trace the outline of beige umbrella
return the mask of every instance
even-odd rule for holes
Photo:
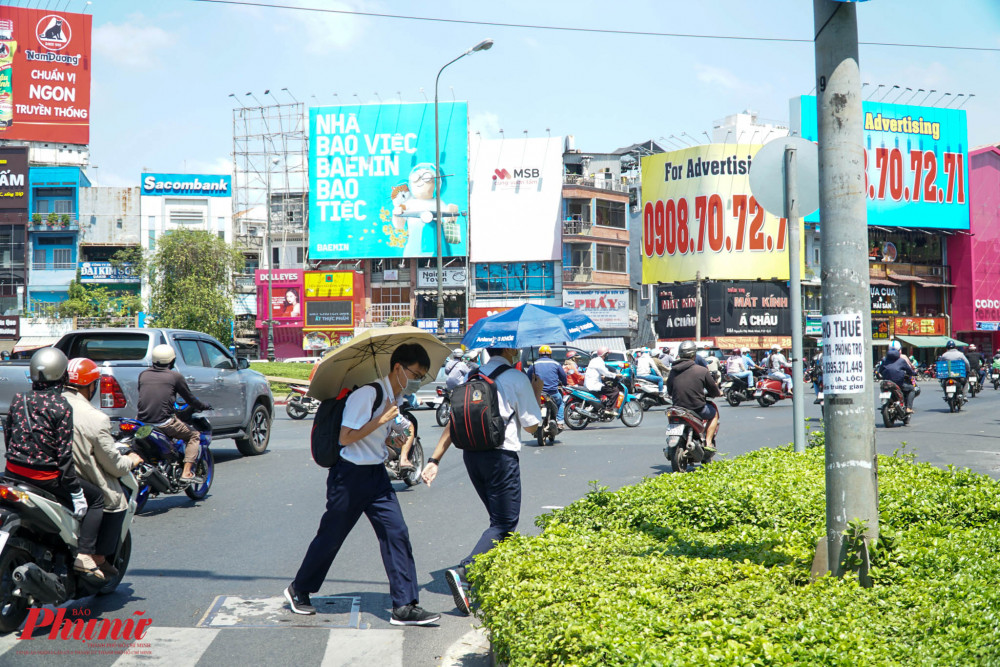
[[[412,326],[367,329],[347,343],[328,353],[318,365],[309,386],[308,395],[321,400],[336,398],[344,388],[351,389],[384,378],[390,372],[390,359],[393,352],[399,345],[407,343],[419,343],[427,352],[431,362],[428,374],[421,379],[424,384],[432,381],[451,352],[449,348],[432,334]]]

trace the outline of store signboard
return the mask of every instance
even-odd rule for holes
[[[4,316],[0,317],[0,340],[16,340],[20,338],[20,316]]]
[[[676,340],[693,339],[696,333],[697,289],[695,284],[661,284],[656,286],[656,294],[658,315],[655,328],[658,339]]]
[[[141,195],[146,196],[228,197],[232,196],[232,177],[227,175],[162,173],[143,173],[140,185],[141,189]]]
[[[437,319],[426,318],[428,319],[416,319],[416,326],[421,330],[436,334],[438,329],[438,323]],[[456,318],[446,318],[444,321],[444,330],[445,334],[452,334],[456,335],[461,333],[460,326],[460,319]]]
[[[868,225],[914,228],[970,229],[967,119],[965,110],[862,101],[863,140],[866,178]],[[802,137],[814,141],[818,139],[816,117],[817,109],[815,96],[802,96],[792,105],[793,127],[799,127]],[[806,222],[820,222],[822,212],[818,211],[806,217]]]
[[[468,151],[467,106],[466,102],[443,102],[438,105],[441,179],[435,165],[435,104],[382,104],[316,107],[310,108],[309,175],[310,180],[309,259],[402,258],[435,256],[438,227],[436,219],[436,189],[439,182],[442,217],[442,253],[446,256],[468,256]]]
[[[922,335],[935,336],[943,336],[948,335],[947,326],[947,319],[942,317],[902,317],[898,316],[894,318],[894,331],[895,335],[906,336],[918,336]]]
[[[134,273],[130,264],[116,266],[109,262],[81,262],[79,265],[80,283],[104,284],[113,283],[131,283],[136,284],[141,283],[141,277]]]
[[[1,146],[0,151],[0,210],[26,210],[28,206],[28,146]]]
[[[309,300],[305,304],[305,327],[353,327],[353,300],[327,300],[323,301]]]
[[[307,271],[304,276],[304,292],[307,300],[316,298],[321,299],[331,298],[350,297],[354,295],[354,283],[356,274],[352,271],[324,272],[317,272]]]
[[[446,288],[465,288],[467,283],[467,268],[459,268],[443,269],[442,274],[442,286]],[[423,268],[417,270],[417,288],[437,287],[437,268]]]
[[[898,286],[870,285],[872,339],[886,341],[894,337],[893,318],[898,312]]]
[[[470,307],[468,310],[468,323],[470,327],[478,321],[485,318],[511,309],[514,306],[501,306],[499,307]]]
[[[789,336],[791,332],[788,284],[783,282],[761,282],[744,281],[711,283],[706,286],[704,334],[718,338],[725,336]]]
[[[590,290],[563,290],[563,307],[580,311],[589,317],[603,330],[608,329],[624,329],[629,327],[629,294],[627,289],[592,289]]]

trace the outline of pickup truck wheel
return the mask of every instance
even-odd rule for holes
[[[266,451],[269,441],[271,422],[271,416],[264,405],[257,404],[252,413],[247,429],[247,438],[237,438],[235,442],[238,450],[245,456],[253,456],[262,454]]]

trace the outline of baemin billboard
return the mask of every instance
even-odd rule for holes
[[[309,172],[310,176],[309,259],[408,258],[435,256],[437,235],[436,208],[437,189],[439,181],[442,218],[442,252],[444,256],[465,256],[468,252],[468,156],[467,105],[463,102],[439,103],[441,179],[435,165],[435,123],[434,104],[381,104],[310,108]]]
[[[92,15],[57,11],[0,6],[0,140],[19,140],[74,144],[89,144],[89,131],[91,64],[91,33]]]
[[[557,261],[561,255],[560,212],[562,202],[562,141],[561,137],[521,139],[483,140],[475,135],[470,139],[470,211],[471,261],[476,263],[522,261]]]
[[[868,225],[968,230],[970,225],[967,120],[965,110],[863,101],[863,115]],[[803,96],[792,104],[793,126],[799,126],[802,138],[817,141],[816,100],[814,96]],[[806,222],[819,222],[822,214],[818,211],[806,217]]]
[[[726,280],[758,280],[789,279],[788,236],[785,220],[766,212],[751,195],[749,173],[753,157],[759,149],[759,145],[710,144],[645,157],[641,159],[643,208],[642,227],[642,282],[646,284],[695,280],[699,271],[701,279]]]

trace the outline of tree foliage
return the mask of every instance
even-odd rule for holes
[[[77,278],[69,284],[67,300],[61,302],[37,304],[36,308],[43,316],[71,318],[124,317],[134,317],[141,309],[141,297],[136,294],[112,289],[106,286],[81,284]]]
[[[232,275],[243,267],[243,257],[236,249],[209,232],[198,230],[176,230],[157,239],[157,247],[149,259],[149,271],[151,291],[150,308],[156,326],[187,329],[208,333],[226,344],[231,341],[231,322],[234,317],[232,301],[234,294]]]

